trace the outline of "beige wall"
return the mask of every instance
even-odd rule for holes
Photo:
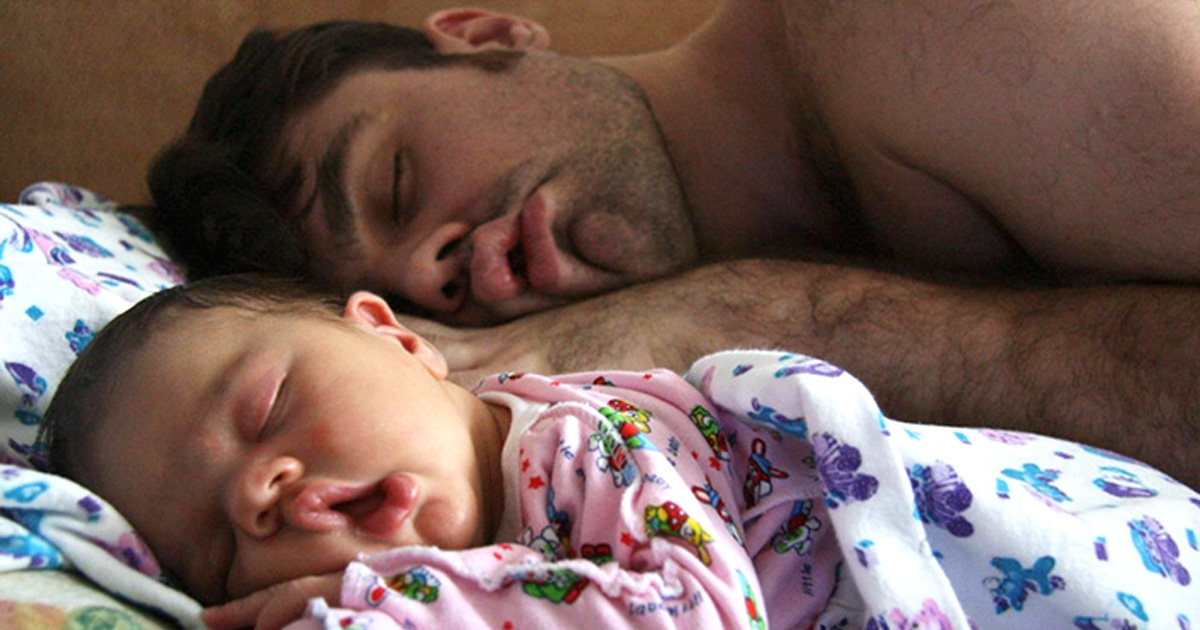
[[[291,26],[332,18],[360,18],[415,25],[433,9],[461,4],[444,0],[0,0],[0,203],[13,202],[24,185],[45,179],[78,184],[123,202],[145,202],[144,169],[158,148],[183,130],[204,80],[232,55],[245,32],[256,26]],[[664,47],[678,40],[705,19],[718,0],[483,0],[477,5],[518,13],[541,21],[550,29],[555,49],[574,54],[608,54],[637,52]]]

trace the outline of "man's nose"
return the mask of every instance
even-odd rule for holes
[[[248,462],[233,481],[234,486],[227,500],[231,521],[246,534],[254,538],[265,538],[279,531],[284,524],[283,503],[285,497],[305,474],[302,463],[294,457],[280,456]]]
[[[473,227],[465,223],[453,222],[444,224],[426,236],[412,253],[405,268],[399,270],[405,297],[422,308],[435,312],[453,312],[461,306],[467,297],[469,278],[468,274],[469,252],[468,237]]]

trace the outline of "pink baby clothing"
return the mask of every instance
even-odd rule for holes
[[[477,389],[481,398],[513,408],[513,425],[504,447],[505,511],[497,544],[461,551],[409,547],[364,558],[347,567],[339,609],[315,600],[299,626],[398,628],[866,628],[874,630],[921,628],[1189,628],[1200,619],[1200,592],[1191,577],[1197,569],[1200,496],[1151,468],[1099,449],[1022,433],[905,424],[885,418],[861,383],[833,365],[801,355],[742,351],[706,356],[682,378],[667,371],[586,373],[555,377],[507,373],[488,378]]]

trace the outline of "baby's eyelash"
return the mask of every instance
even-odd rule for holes
[[[271,406],[268,411],[266,420],[260,428],[257,438],[257,442],[262,442],[276,427],[279,421],[279,417],[282,413],[282,408],[286,401],[287,388],[290,380],[290,376],[284,376],[271,402]]]

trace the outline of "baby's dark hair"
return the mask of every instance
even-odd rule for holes
[[[56,391],[44,415],[38,440],[47,449],[50,471],[82,482],[89,464],[88,454],[98,428],[107,416],[109,402],[122,391],[123,365],[157,335],[170,331],[190,313],[223,307],[239,309],[257,314],[313,316],[338,321],[344,300],[338,295],[319,291],[299,280],[256,274],[241,274],[214,277],[160,291],[140,301],[101,329],[72,364]]]

